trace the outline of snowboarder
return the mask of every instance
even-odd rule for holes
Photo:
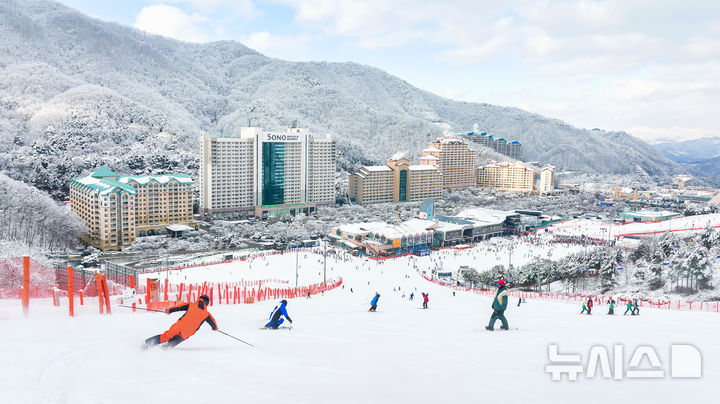
[[[195,303],[184,303],[165,309],[167,314],[179,311],[185,311],[185,314],[172,325],[168,330],[161,334],[146,339],[142,346],[145,349],[160,344],[167,344],[163,347],[172,348],[192,336],[200,327],[205,321],[209,324],[214,332],[218,330],[217,324],[213,316],[206,310],[209,303],[209,297],[206,295],[201,295]]]
[[[624,315],[628,315],[627,314],[629,310],[631,313],[631,315],[635,315],[633,310],[631,301],[629,299],[626,304],[626,313],[625,311]]]
[[[589,297],[587,304],[587,314],[590,315],[591,315],[591,311],[593,306],[593,302],[592,297]]]
[[[269,322],[264,326],[265,328],[278,329],[280,325],[284,322],[283,316],[292,324],[292,320],[289,316],[286,309],[287,304],[287,300],[282,299],[279,305],[275,306],[269,317]]]
[[[427,309],[428,307],[429,296],[428,293],[422,292],[423,300],[423,309]]]
[[[615,300],[611,299],[609,301],[609,308],[608,315],[614,315]]]
[[[377,304],[380,296],[380,294],[376,292],[376,294],[371,301],[371,306],[369,310],[370,311],[375,312],[377,308]]]
[[[508,302],[508,294],[505,279],[501,279],[497,281],[498,290],[491,306],[494,310],[486,329],[493,332],[495,323],[499,318],[502,324],[501,327],[502,330],[507,330],[509,329],[507,320],[504,315],[504,311],[506,310]]]

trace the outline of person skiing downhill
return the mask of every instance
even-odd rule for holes
[[[428,308],[429,294],[424,292],[422,292],[423,300],[423,309],[427,309]]]
[[[414,298],[414,293],[411,292],[409,299],[411,302]]]
[[[608,315],[614,315],[615,300],[611,299],[609,301],[609,308]]]
[[[632,311],[634,315],[639,315],[639,311],[638,300],[636,299],[634,299],[633,308],[632,306]]]
[[[161,334],[146,339],[142,346],[145,349],[160,344],[167,344],[163,347],[173,348],[194,334],[204,322],[208,323],[214,332],[218,330],[217,324],[214,318],[207,310],[210,298],[206,295],[201,295],[195,303],[184,303],[166,309],[165,312],[168,314],[179,311],[185,311],[185,314],[172,325],[168,330]]]
[[[509,329],[507,320],[504,315],[504,311],[506,310],[509,299],[505,279],[501,279],[497,281],[498,290],[491,306],[494,310],[486,329],[493,332],[495,323],[499,318],[502,324],[501,327],[502,330],[507,330]]]
[[[376,294],[371,301],[371,306],[369,310],[368,311],[376,312],[378,302],[380,295],[380,294],[376,292]]]
[[[287,300],[282,299],[279,305],[275,306],[269,317],[269,322],[264,326],[265,328],[278,329],[280,325],[284,322],[283,316],[291,323],[293,322],[289,316],[286,309],[287,304]]]
[[[587,307],[587,314],[590,315],[591,315],[592,308],[593,306],[593,302],[592,297],[590,297],[588,298]]]
[[[629,310],[631,313],[631,315],[635,315],[634,312],[631,301],[629,299],[626,304],[626,312],[624,312],[624,315],[628,315],[627,314]]]
[[[581,310],[580,314],[585,314],[586,311],[587,313],[587,303],[585,302],[583,302],[582,308],[582,312]]]

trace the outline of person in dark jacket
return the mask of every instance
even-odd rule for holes
[[[282,300],[279,305],[275,306],[269,317],[269,322],[265,326],[265,328],[278,329],[279,326],[284,322],[283,316],[291,323],[293,322],[289,316],[286,309],[287,304],[287,300]]]
[[[377,308],[378,301],[380,296],[380,294],[376,292],[376,294],[371,301],[371,306],[369,310],[370,311],[375,312]]]
[[[422,292],[423,300],[423,309],[427,309],[428,308],[429,294],[424,292]]]
[[[506,283],[504,279],[497,280],[498,289],[492,303],[493,313],[486,329],[490,331],[494,330],[494,325],[497,320],[500,319],[502,324],[501,327],[502,330],[508,330],[509,328],[507,320],[504,315],[504,311],[506,310],[509,298]]]
[[[591,315],[592,308],[593,306],[593,302],[592,297],[589,297],[587,304],[587,314],[590,315]]]
[[[191,336],[206,322],[210,325],[213,331],[218,331],[217,323],[211,314],[206,310],[209,303],[209,297],[205,295],[201,295],[195,303],[185,303],[174,306],[164,310],[168,314],[184,310],[185,314],[172,325],[168,330],[161,334],[149,338],[143,343],[142,348],[145,349],[160,344],[167,344],[163,347],[173,348]]]
[[[633,315],[639,315],[639,311],[638,300],[636,299],[634,299],[633,305],[632,309]]]

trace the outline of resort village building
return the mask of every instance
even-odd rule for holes
[[[436,167],[428,165],[410,165],[408,159],[401,158],[388,160],[385,166],[362,166],[349,176],[349,195],[352,201],[365,205],[375,203],[420,201],[429,198],[442,197],[442,175]]]
[[[554,182],[555,178],[554,175],[554,171],[555,167],[551,165],[545,164],[540,169],[540,178],[538,190],[538,193],[543,195],[551,193],[554,191]]]
[[[88,232],[84,239],[91,246],[104,250],[118,250],[132,244],[136,237],[155,234],[172,225],[181,225],[180,229],[189,230],[197,226],[193,221],[193,210],[192,179],[186,174],[121,176],[104,167],[94,170],[90,175],[72,180],[69,185],[71,209],[84,221]]]
[[[507,191],[525,192],[530,193],[533,191],[534,179],[534,170],[521,163],[500,163],[492,162],[477,169],[478,187],[488,189],[495,189]]]
[[[422,151],[423,155],[420,159],[420,164],[434,166],[442,173],[443,183],[443,189],[451,190],[468,188],[476,186],[476,156],[475,151],[471,150],[466,142],[455,138],[439,138],[434,142],[429,143],[429,147]]]

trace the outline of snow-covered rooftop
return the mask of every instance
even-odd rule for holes
[[[410,171],[437,171],[437,167],[430,165],[412,165],[408,167]]]
[[[193,181],[188,174],[167,174],[163,175],[149,175],[127,176],[123,176],[119,177],[118,181],[124,183],[130,183],[130,181],[133,181],[140,185],[146,185],[151,182],[154,181],[160,184],[164,185],[168,183],[173,180],[183,184],[191,184]]]
[[[364,168],[368,171],[378,172],[385,171],[391,171],[393,170],[389,167],[385,165],[380,165],[376,166],[364,166]]]
[[[429,156],[424,156],[419,159],[421,160],[438,160],[438,157],[431,155],[427,155]]]
[[[173,224],[165,228],[169,230],[176,232],[184,231],[188,231],[195,230],[191,227],[186,225],[178,224]]]
[[[441,150],[441,149],[434,147],[429,147],[424,149],[423,148],[422,152],[440,152]]]
[[[114,190],[119,189],[124,192],[134,195],[136,194],[135,188],[127,184],[121,183],[112,179],[104,178],[97,178],[91,175],[75,179],[73,181],[97,191],[100,196],[106,196],[113,192]]]
[[[508,216],[513,216],[518,214],[511,211],[503,211],[478,207],[464,210],[460,212],[457,216],[483,225],[490,225],[501,224],[506,220]]]

